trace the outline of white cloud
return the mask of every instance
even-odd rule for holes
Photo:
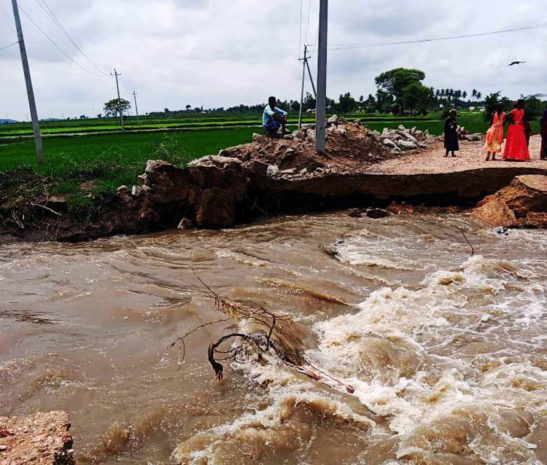
[[[114,65],[122,74],[120,81],[123,95],[128,99],[133,90],[138,91],[140,112],[182,108],[186,105],[216,107],[264,101],[268,95],[275,94],[282,98],[298,98],[301,66],[297,60],[300,22],[300,0],[262,2],[250,0],[46,0],[60,21],[93,61],[110,72]],[[501,89],[510,97],[537,92],[547,92],[547,29],[493,36],[424,44],[332,51],[329,56],[328,94],[335,98],[342,92],[350,91],[357,96],[375,92],[374,77],[385,70],[400,66],[420,68],[427,73],[426,85],[443,88],[480,89],[484,94]],[[538,24],[544,16],[543,0],[498,0],[494,9],[490,3],[467,0],[452,2],[373,0],[365,2],[330,0],[329,42],[333,44],[374,43],[480,32]],[[87,73],[63,56],[36,29],[23,13],[22,17],[40,117],[86,114],[94,115],[102,111],[102,103],[115,95],[115,82],[110,76],[97,77],[96,72],[57,29],[35,0],[20,0],[21,6],[76,60],[94,73]],[[25,119],[28,112],[23,78],[17,47],[0,51],[0,118]],[[9,0],[0,0],[0,47],[16,40]],[[317,30],[317,0],[312,0],[312,13],[307,42],[313,41]],[[506,64],[515,59],[528,61],[524,66],[508,68]],[[303,36],[306,29],[307,0],[303,0]]]

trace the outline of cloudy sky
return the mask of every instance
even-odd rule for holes
[[[104,102],[116,95],[114,78],[99,72],[96,67],[109,73],[114,67],[122,74],[120,81],[122,96],[129,99],[134,89],[138,93],[139,112],[182,108],[186,105],[212,107],[263,102],[270,93],[285,99],[298,99],[300,84],[299,44],[316,42],[318,0],[279,0],[275,1],[241,0],[45,0],[53,13],[93,64],[86,60],[46,14],[41,0],[19,0],[21,6],[32,18],[80,67],[64,55],[43,36],[25,13],[21,13],[39,113],[41,118],[100,114]],[[547,93],[547,28],[469,39],[411,45],[333,50],[329,52],[328,96],[335,98],[346,90],[357,96],[375,92],[374,77],[383,71],[398,67],[413,67],[425,71],[427,85],[442,88],[478,89],[485,93],[499,90],[511,97],[534,93]],[[466,34],[546,24],[545,0],[452,1],[412,0],[330,0],[329,41],[330,45],[367,44]],[[28,119],[28,107],[18,48],[14,46],[0,51],[0,118]],[[10,0],[0,0],[0,48],[16,40]],[[509,68],[507,64],[514,60],[525,60],[527,64]],[[316,55],[312,49],[312,63],[315,68]]]

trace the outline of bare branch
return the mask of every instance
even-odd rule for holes
[[[54,214],[59,217],[63,216],[62,215],[62,214],[44,205],[33,203],[31,203],[29,204],[35,207],[39,207],[48,211]]]
[[[462,228],[458,228],[466,241],[470,247],[471,251],[471,256],[474,256],[475,251],[474,250],[473,246],[469,240],[468,239],[463,229]]]

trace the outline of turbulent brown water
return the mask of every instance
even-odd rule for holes
[[[510,231],[506,235],[483,229],[462,215],[394,217],[381,220],[353,219],[342,213],[303,217],[288,217],[233,230],[176,232],[143,237],[119,237],[83,244],[7,244],[0,246],[0,415],[22,415],[38,411],[67,410],[71,416],[79,463],[220,464],[534,464],[547,463],[547,363],[545,305],[547,233],[539,231]],[[355,387],[354,396],[316,383],[279,365],[261,365],[243,361],[226,368],[226,380],[217,382],[206,360],[207,345],[223,333],[228,324],[205,328],[188,338],[186,360],[179,368],[177,350],[167,348],[176,337],[196,326],[220,317],[208,292],[197,280],[192,270],[224,297],[290,314],[316,337],[306,354],[313,363]],[[473,257],[459,229],[463,229],[477,252]],[[334,243],[335,258],[321,248]]]

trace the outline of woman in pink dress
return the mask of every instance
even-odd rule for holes
[[[496,153],[501,153],[501,146],[503,142],[504,134],[504,130],[503,126],[505,115],[502,104],[498,104],[491,121],[491,126],[486,135],[485,151],[487,152],[486,161],[490,161],[490,156],[492,157],[492,161],[496,160]]]
[[[529,161],[530,157],[526,139],[525,129],[523,123],[525,113],[524,109],[525,101],[521,99],[517,101],[514,108],[510,114],[511,119],[507,133],[507,137],[503,160],[510,161]]]

